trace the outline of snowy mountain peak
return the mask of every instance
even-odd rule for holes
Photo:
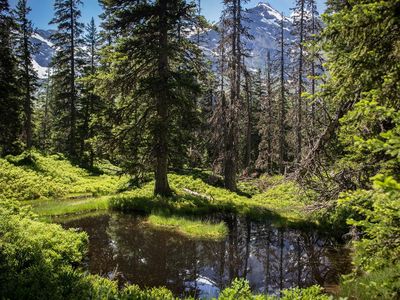
[[[280,34],[280,29],[282,18],[281,13],[272,7],[268,2],[263,1],[254,7],[247,9],[244,13],[244,17],[243,24],[248,30],[253,39],[244,39],[245,46],[250,56],[246,61],[249,67],[255,69],[264,67],[267,51],[276,52],[277,46],[277,39]],[[37,30],[32,38],[33,43],[38,46],[38,51],[33,57],[35,67],[41,78],[45,78],[54,52],[54,48],[50,38],[55,31],[53,30]],[[215,60],[217,55],[216,50],[219,39],[218,31],[213,30],[210,30],[201,32],[201,43],[200,47],[211,60]],[[284,37],[289,44],[294,38],[291,34],[292,20],[287,17],[283,17],[284,33]],[[192,28],[188,30],[187,35],[190,37],[198,32]]]

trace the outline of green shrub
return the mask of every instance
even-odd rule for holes
[[[319,286],[312,286],[308,288],[296,288],[284,290],[282,291],[282,295],[281,300],[300,300],[298,299],[305,300],[333,300],[333,297],[325,294],[323,293],[323,289]]]
[[[400,183],[391,177],[377,176],[374,179],[374,185],[373,190],[359,190],[349,193],[343,195],[339,202],[339,207],[343,206],[352,210],[355,217],[348,219],[350,225],[356,226],[363,230],[363,234],[362,238],[354,243],[355,247],[355,264],[364,270],[369,271],[377,270],[382,268],[400,263]]]
[[[346,276],[340,286],[340,295],[343,297],[348,297],[349,299],[360,300],[394,300],[400,298],[400,265],[398,264],[394,266],[387,267],[383,269],[366,273],[360,276],[359,274],[353,274]]]
[[[18,208],[18,204],[8,200],[2,200],[0,206],[0,299],[65,299],[67,295],[70,295],[79,277],[76,268],[82,260],[86,249],[87,237],[86,233],[78,233],[71,230],[63,230],[60,225],[42,223],[31,219],[32,216],[26,208]]]
[[[113,194],[127,187],[129,179],[127,176],[106,175],[96,176],[92,176],[85,170],[73,165],[61,155],[50,155],[46,156],[34,151],[29,151],[17,156],[7,156],[6,159],[0,159],[0,195],[8,199],[22,200],[49,199],[60,198],[85,194],[93,196]]]
[[[268,299],[267,296],[259,295],[253,295],[250,289],[249,282],[243,279],[235,279],[229,287],[223,290],[220,294],[218,299],[221,300],[235,300],[239,299],[244,300],[257,300]]]

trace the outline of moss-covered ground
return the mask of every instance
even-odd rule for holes
[[[175,230],[192,237],[202,238],[206,236],[213,238],[222,235],[224,231],[221,226],[204,222],[193,217],[215,213],[234,213],[247,216],[255,220],[269,219],[277,224],[294,226],[313,223],[313,219],[307,208],[312,198],[299,188],[295,183],[280,176],[264,177],[253,179],[245,178],[238,183],[239,192],[232,192],[222,188],[222,179],[206,171],[194,170],[169,174],[169,180],[175,196],[169,198],[153,197],[154,182],[150,181],[137,188],[128,189],[130,178],[126,175],[118,175],[118,169],[107,163],[98,164],[97,175],[73,165],[61,155],[44,155],[37,152],[30,152],[17,156],[11,156],[0,160],[0,194],[3,199],[18,200],[31,205],[34,212],[44,219],[48,219],[54,216],[77,214],[110,209],[126,212],[139,212],[149,214],[148,223],[160,228]],[[162,211],[163,215],[155,214]]]

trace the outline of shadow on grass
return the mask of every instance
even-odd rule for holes
[[[198,179],[202,180],[205,184],[215,187],[220,188],[225,188],[223,176],[216,175],[209,171],[200,169],[174,169],[172,170],[175,174],[180,175],[188,176],[190,177],[194,180]],[[236,192],[235,193],[240,196],[248,198],[251,198],[251,194],[247,193],[243,191],[238,188]]]
[[[162,211],[167,213],[182,216],[200,216],[216,214],[234,214],[246,217],[254,221],[264,221],[268,220],[278,226],[303,227],[308,226],[309,222],[304,221],[291,220],[282,216],[278,213],[261,206],[250,203],[235,203],[232,201],[216,200],[212,200],[192,195],[178,196],[167,198],[148,196],[138,196],[119,195],[111,197],[109,205],[110,209],[127,213],[132,212],[149,214]]]

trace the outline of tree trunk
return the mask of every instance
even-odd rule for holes
[[[285,85],[284,70],[284,33],[283,16],[282,14],[281,27],[280,41],[281,47],[280,52],[280,97],[279,130],[279,166],[281,174],[285,173],[286,148],[285,141],[285,131],[286,133],[285,126],[286,111],[285,104],[285,88],[284,83]]]
[[[304,0],[302,0],[301,3],[300,21],[299,46],[299,59],[298,82],[297,106],[297,122],[296,126],[297,148],[297,155],[296,160],[298,164],[301,160],[302,146],[302,103],[303,81],[303,46],[304,14]]]
[[[251,171],[252,155],[251,156],[252,148],[252,106],[251,101],[250,80],[250,75],[246,70],[245,81],[246,97],[247,111],[247,120],[246,141],[246,162],[247,170],[250,174]]]
[[[240,75],[238,74],[240,66],[240,56],[238,53],[239,37],[238,18],[239,14],[238,12],[240,5],[240,0],[233,0],[233,9],[232,13],[233,21],[232,39],[231,41],[232,53],[230,81],[230,96],[229,115],[227,125],[227,137],[225,145],[224,166],[224,179],[226,188],[232,191],[236,191],[236,142],[235,144],[236,136],[236,108],[240,90]]]
[[[156,161],[155,178],[155,187],[154,194],[168,197],[172,195],[172,192],[169,185],[167,176],[168,168],[168,101],[169,97],[168,92],[168,79],[169,75],[168,64],[168,37],[167,14],[167,4],[168,0],[160,0],[159,41],[158,76],[159,74],[160,83],[158,89],[158,96],[156,100],[157,120],[155,128],[155,157]]]
[[[268,116],[267,143],[267,149],[268,153],[267,164],[267,172],[272,175],[272,125],[273,119],[272,114],[273,110],[272,101],[272,91],[271,66],[271,62],[270,53],[268,50],[267,57],[267,93],[268,101]]]

